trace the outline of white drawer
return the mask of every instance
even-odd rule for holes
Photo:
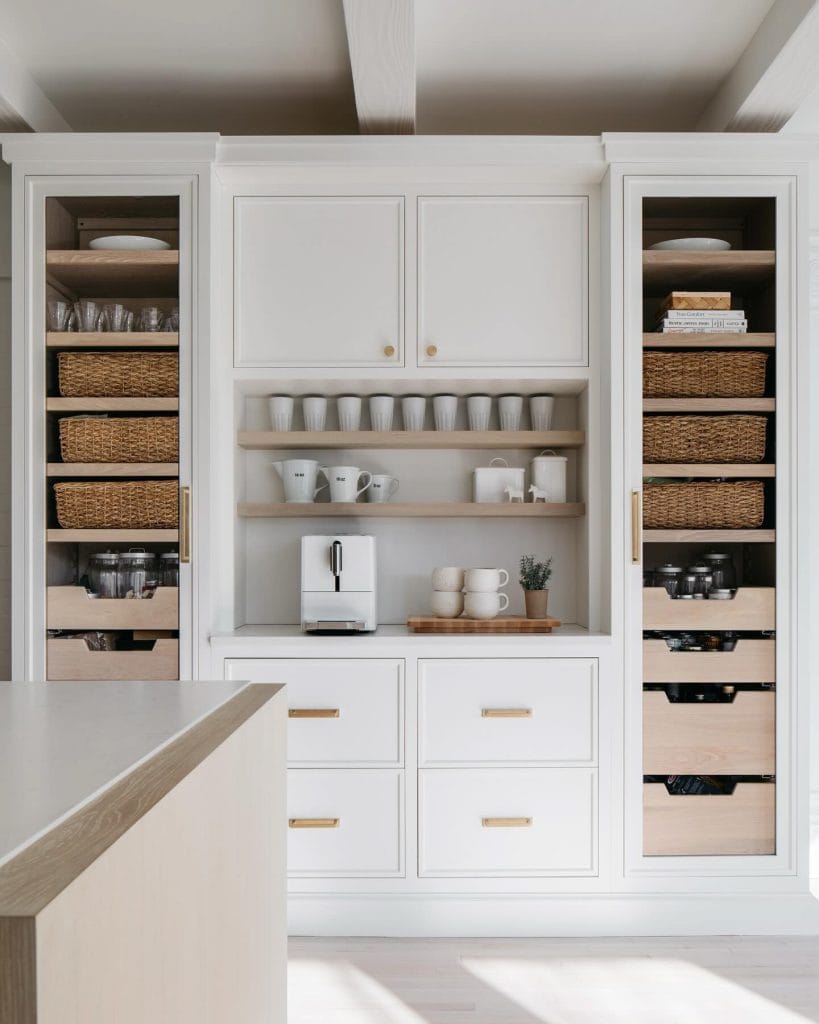
[[[289,714],[287,739],[289,764],[302,766],[335,764],[369,766],[399,765],[403,763],[403,661],[368,659],[238,659],[227,662],[228,678],[248,678],[257,682],[280,682],[286,684]]]
[[[480,763],[594,763],[596,759],[596,661],[592,659],[543,659],[429,660],[419,663],[419,762],[423,764]]]
[[[403,874],[403,843],[401,826],[403,807],[403,772],[396,770],[368,769],[319,770],[291,769],[288,773],[288,866],[290,875],[316,876],[393,876]]]
[[[429,769],[419,772],[419,874],[423,876],[447,875],[494,876],[590,875],[596,873],[596,771],[588,768],[508,769]]]

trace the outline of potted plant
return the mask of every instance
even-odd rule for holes
[[[544,562],[536,561],[533,556],[525,555],[520,558],[520,583],[524,591],[526,613],[526,617],[532,619],[543,619],[547,618],[548,592],[547,585],[552,573],[552,556]]]

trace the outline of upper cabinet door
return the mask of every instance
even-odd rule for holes
[[[234,214],[234,351],[236,366],[403,366],[403,197],[236,197]]]
[[[511,366],[586,365],[588,361],[588,198],[581,196],[499,196],[493,197],[418,197],[418,365]]]

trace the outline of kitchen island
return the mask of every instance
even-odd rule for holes
[[[284,687],[236,682],[144,683],[99,682],[66,684],[0,683],[0,1020],[5,1024],[90,1024],[113,1021],[240,1022],[285,1020],[284,745]]]

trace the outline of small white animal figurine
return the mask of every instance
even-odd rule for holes
[[[547,492],[533,485],[531,485],[528,492],[532,494],[532,502],[534,503],[540,500],[547,503]]]
[[[505,493],[507,497],[507,501],[511,503],[516,502],[524,502],[524,494],[522,489],[517,489],[510,486],[505,487]]]

